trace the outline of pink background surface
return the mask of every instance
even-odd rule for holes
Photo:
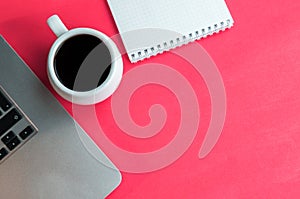
[[[206,86],[201,77],[193,77],[193,70],[187,63],[174,59],[170,53],[155,57],[152,61],[169,65],[183,74],[191,83],[198,96],[201,109],[201,119],[197,137],[189,149],[178,161],[166,168],[155,172],[144,174],[135,174],[123,173],[123,182],[108,198],[112,199],[153,198],[300,198],[300,192],[300,82],[300,28],[299,15],[300,0],[276,0],[248,1],[226,0],[236,22],[233,29],[198,42],[209,52],[222,74],[227,94],[227,116],[224,129],[219,141],[211,153],[204,159],[197,159],[198,152],[208,127],[210,116],[210,101]],[[55,37],[46,25],[47,18],[54,13],[58,13],[69,28],[80,27],[92,27],[112,36],[118,33],[107,4],[104,0],[74,0],[70,1],[38,0],[11,0],[0,2],[0,32],[9,42],[65,107],[68,111],[72,112],[71,104],[57,96],[49,84],[46,74],[46,62],[48,51]],[[112,142],[129,151],[141,152],[152,151],[168,143],[178,128],[178,105],[173,95],[161,87],[152,85],[144,87],[133,96],[130,109],[134,120],[141,125],[145,125],[149,120],[147,113],[149,106],[154,103],[159,103],[165,106],[169,117],[165,127],[157,136],[148,140],[137,140],[123,134],[114,123],[111,112],[110,99],[96,106],[99,121]],[[88,131],[89,125],[87,121],[80,122],[97,143],[97,133]],[[133,65],[129,63],[128,58],[124,56],[125,72],[141,64]]]

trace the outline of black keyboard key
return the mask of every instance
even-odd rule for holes
[[[30,126],[29,126],[25,128],[19,135],[23,140],[24,140],[34,132],[33,128]]]
[[[10,142],[15,136],[16,138],[16,135],[11,131],[9,132],[5,135],[4,136],[1,140],[4,144],[6,144]]]
[[[0,92],[0,107],[5,111],[7,111],[12,105],[11,104],[4,95]]]
[[[12,109],[12,110],[5,115],[5,116],[0,119],[0,136],[1,136],[9,129],[14,125],[20,120],[21,120],[22,116],[18,113],[16,109]]]
[[[6,144],[6,145],[8,148],[8,149],[12,151],[13,150],[20,144],[20,139],[19,141],[18,137],[16,137],[11,140],[11,141]]]
[[[8,152],[5,148],[1,148],[0,151],[0,162],[8,153]]]

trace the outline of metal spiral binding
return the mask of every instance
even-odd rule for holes
[[[171,40],[169,42],[165,42],[161,44],[158,44],[155,46],[145,49],[142,51],[135,52],[130,54],[130,59],[132,63],[135,63],[146,58],[150,58],[151,57],[169,50],[172,49],[176,48],[202,38],[206,38],[206,37],[214,34],[224,30],[231,27],[234,23],[229,19],[225,21],[221,21],[220,23],[209,26],[200,30],[195,30],[197,31],[187,34],[189,35],[184,35]]]

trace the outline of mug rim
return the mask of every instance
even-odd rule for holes
[[[72,102],[78,101],[74,98],[81,98],[80,102],[82,102],[78,104],[93,104],[101,101],[105,99],[110,96],[113,92],[109,95],[101,100],[97,100],[97,94],[105,91],[103,90],[112,90],[114,91],[120,82],[116,85],[112,84],[117,77],[119,82],[121,80],[116,73],[121,72],[121,76],[123,72],[123,63],[121,57],[121,55],[118,50],[115,44],[108,36],[101,32],[94,29],[88,28],[76,28],[70,30],[58,37],[51,47],[48,57],[48,76],[52,85],[57,92],[64,98]],[[106,46],[109,50],[112,62],[111,67],[109,74],[103,83],[99,86],[91,90],[85,91],[77,91],[67,88],[58,78],[55,71],[54,66],[54,59],[59,49],[64,42],[69,39],[75,36],[84,34],[94,36],[100,39]],[[86,101],[84,98],[91,98],[93,97],[94,101],[89,103],[90,102],[83,102]],[[119,71],[118,65],[121,65],[121,71]],[[66,93],[69,96],[65,96]]]

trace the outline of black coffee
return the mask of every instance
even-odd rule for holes
[[[54,66],[56,74],[61,83],[68,88],[75,91],[89,91],[94,89],[101,85],[107,78],[109,74],[111,67],[111,56],[109,50],[105,44],[98,38],[94,36],[85,34],[72,37],[67,40],[62,44],[57,53],[54,60]]]

